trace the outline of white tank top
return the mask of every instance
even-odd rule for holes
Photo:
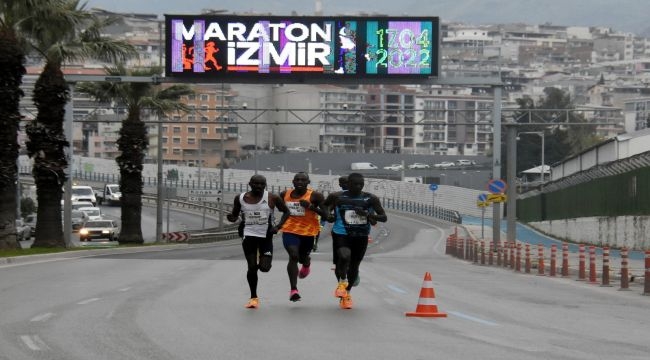
[[[269,205],[268,196],[268,191],[264,191],[262,198],[257,204],[249,204],[244,201],[244,197],[245,193],[240,194],[239,201],[240,199],[241,210],[244,215],[245,224],[243,236],[266,237],[269,221],[269,217],[272,213],[272,210]]]

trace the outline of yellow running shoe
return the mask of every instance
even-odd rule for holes
[[[257,298],[250,298],[248,302],[245,307],[248,308],[253,309],[257,309],[259,306],[259,299]]]
[[[340,307],[343,309],[352,309],[353,304],[352,300],[351,295],[347,294],[346,296],[341,298],[340,301]]]
[[[337,297],[342,298],[348,295],[347,290],[348,282],[346,281],[340,281],[337,286],[336,291],[335,289],[334,296]]]

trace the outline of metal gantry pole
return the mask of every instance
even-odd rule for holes
[[[507,173],[507,181],[508,186],[506,191],[507,197],[507,212],[506,216],[507,228],[507,241],[513,243],[516,241],[516,205],[517,195],[515,183],[516,181],[516,177],[517,147],[516,142],[517,130],[514,123],[506,124]]]
[[[502,91],[502,87],[498,85],[494,85],[492,88],[494,92],[494,104],[492,114],[494,127],[493,150],[493,170],[492,179],[499,179],[501,172],[501,112],[502,106],[501,101]],[[493,205],[493,249],[496,249],[496,245],[500,242],[501,228],[500,230],[501,210],[500,203],[496,202]],[[509,184],[511,187],[513,184]]]
[[[163,214],[163,194],[164,190],[163,185],[163,158],[162,153],[163,149],[162,142],[162,128],[163,130],[162,122],[158,122],[157,165],[157,195],[156,218],[156,242],[164,242],[162,236]]]

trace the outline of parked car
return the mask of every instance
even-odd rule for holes
[[[17,238],[18,242],[19,241],[29,240],[31,237],[31,228],[27,225],[26,225],[22,219],[16,219],[15,222]]]
[[[421,163],[414,163],[407,166],[409,167],[407,168],[412,169],[427,169],[431,167],[427,164]]]
[[[434,164],[434,168],[445,168],[454,167],[455,165],[455,163],[454,162],[450,162],[446,161],[447,162],[443,162]]]
[[[388,170],[399,171],[403,169],[403,166],[400,164],[390,164],[392,165],[385,166],[382,168]]]
[[[477,164],[473,161],[472,160],[460,159],[461,160],[457,160],[456,163],[459,166],[472,166]]]
[[[87,216],[87,220],[101,220],[102,216],[101,209],[97,207],[83,207],[78,209],[80,211],[84,212]]]
[[[369,162],[354,162],[356,163],[351,163],[350,168],[352,170],[374,170],[379,168],[375,165]]]
[[[90,241],[94,239],[107,239],[110,241],[114,241],[118,240],[120,231],[116,221],[108,219],[101,220],[91,220],[86,222],[81,228],[79,232],[79,237],[80,241]]]

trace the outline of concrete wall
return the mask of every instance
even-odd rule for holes
[[[650,216],[622,216],[620,217],[595,217],[535,222],[528,224],[536,229],[559,239],[566,239],[573,242],[620,248],[624,246],[630,249],[639,250],[643,250],[650,249]]]

